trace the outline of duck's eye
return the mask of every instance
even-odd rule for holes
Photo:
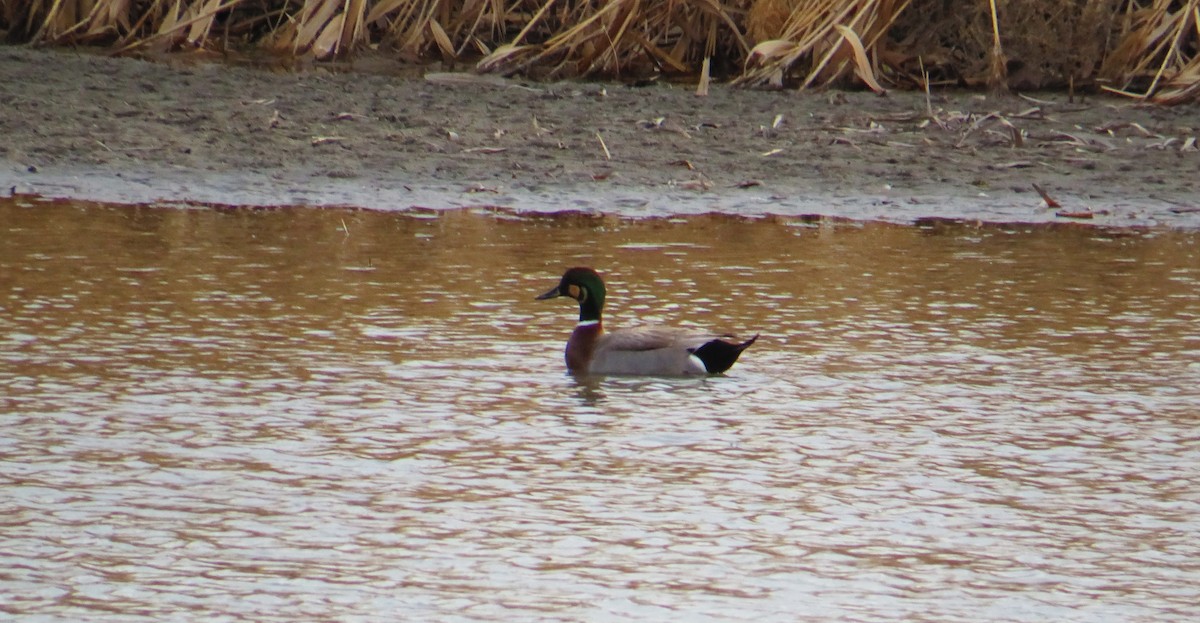
[[[582,289],[577,285],[571,283],[568,287],[567,293],[570,297],[579,301],[582,301],[586,295],[586,291]]]

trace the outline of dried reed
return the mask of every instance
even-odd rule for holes
[[[7,41],[51,45],[101,45],[120,53],[164,52],[191,49],[257,48],[293,56],[320,59],[350,56],[369,46],[408,60],[474,64],[477,72],[522,73],[549,78],[588,76],[639,78],[659,73],[732,79],[742,85],[817,87],[854,79],[879,92],[886,86],[927,87],[930,83],[1001,88],[1096,87],[1165,104],[1200,101],[1200,0],[818,0],[291,0],[0,0],[0,30]]]
[[[909,4],[911,0],[818,0],[806,2],[792,0],[790,13],[777,37],[759,43],[749,52],[744,73],[737,81],[742,84],[764,84],[782,86],[786,74],[803,59],[809,60],[801,86],[806,87],[816,84],[828,84],[845,76],[848,71],[857,70],[860,78],[870,85],[875,81],[875,71],[871,64],[855,60],[856,49],[876,51],[892,23]],[[776,12],[777,6],[771,6],[767,11]]]
[[[538,65],[546,66],[545,74],[553,77],[596,74],[620,76],[630,71],[660,71],[679,74],[695,73],[705,58],[721,55],[742,55],[748,50],[732,11],[715,0],[682,0],[674,2],[643,2],[639,0],[586,1],[573,3],[553,15],[546,11],[555,1],[549,0],[511,41],[500,47],[477,64],[479,70],[512,73]],[[528,43],[539,33],[545,37],[542,43]]]
[[[1123,26],[1126,33],[1109,55],[1100,71],[1101,76],[1114,83],[1120,83],[1120,87],[1104,86],[1109,90],[1166,104],[1174,104],[1197,100],[1200,95],[1200,0],[1175,1],[1169,0],[1153,0],[1149,6],[1132,8],[1126,12]],[[1139,85],[1144,89],[1140,94],[1129,91]]]

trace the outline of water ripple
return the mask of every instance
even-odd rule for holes
[[[338,211],[233,212],[3,209],[14,234],[0,256],[12,287],[0,297],[0,398],[5,426],[0,438],[0,612],[36,621],[291,620],[596,621],[683,619],[691,621],[1189,621],[1200,598],[1200,401],[1198,261],[1194,234],[1108,236],[1078,231],[820,226],[698,218],[669,224],[446,216],[433,219]],[[632,314],[765,334],[728,376],[705,379],[573,379],[562,371],[561,346],[573,318],[569,307],[530,301],[565,265],[583,262],[610,267],[613,323]],[[546,236],[578,241],[576,249],[545,250]]]

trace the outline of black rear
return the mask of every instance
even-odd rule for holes
[[[717,339],[712,340],[691,351],[697,357],[702,361],[708,373],[713,374],[719,374],[725,372],[735,363],[742,352],[756,341],[760,336],[756,335],[744,343],[736,344]]]

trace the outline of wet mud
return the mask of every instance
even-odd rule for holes
[[[614,83],[535,83],[403,67],[377,57],[334,68],[276,71],[180,56],[154,62],[71,51],[0,47],[0,192],[128,203],[213,203],[233,205],[340,205],[389,210],[489,206],[525,211],[573,210],[635,216],[705,213],[814,215],[900,222],[939,218],[1002,222],[1075,222],[1109,226],[1200,227],[1198,184],[1200,119],[1195,107],[1145,107],[1125,98],[1069,98],[1063,94],[893,93],[883,98],[867,92],[763,92],[717,86],[700,98],[690,85],[658,84],[637,87]],[[1058,205],[1048,207],[1036,184]]]

